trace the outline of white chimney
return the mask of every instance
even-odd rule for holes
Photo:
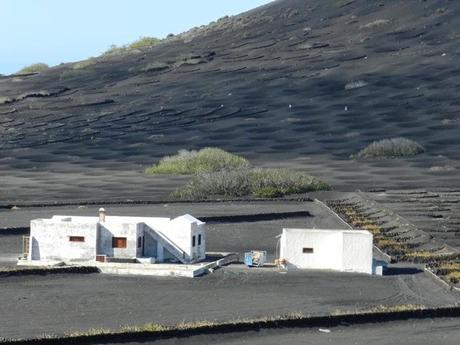
[[[106,210],[104,208],[100,208],[98,212],[99,216],[99,222],[105,222],[106,214]]]

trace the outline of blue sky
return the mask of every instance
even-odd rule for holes
[[[73,0],[0,0],[0,32],[1,36],[0,74],[10,74],[31,63],[42,62],[52,65],[79,60],[98,55],[104,51],[112,44],[122,45],[135,40],[142,36],[164,37],[170,33],[179,33],[195,26],[206,24],[223,16],[237,14],[270,2],[269,0]]]

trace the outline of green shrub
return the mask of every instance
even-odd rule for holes
[[[205,148],[198,151],[180,150],[177,155],[164,157],[160,160],[158,164],[146,169],[145,172],[148,174],[172,174],[187,175],[205,172],[214,172],[226,169],[235,169],[248,168],[250,164],[245,158],[235,155],[218,148]]]
[[[153,37],[142,37],[137,40],[131,43],[126,46],[128,50],[141,49],[145,48],[152,47],[160,43],[161,41],[160,39]]]
[[[37,73],[48,69],[49,67],[47,64],[43,63],[35,63],[25,67],[16,73],[17,74],[22,74]]]
[[[356,159],[361,159],[381,157],[388,158],[404,157],[413,156],[425,152],[424,147],[414,141],[404,138],[398,138],[386,139],[378,141],[375,141],[360,151],[356,154],[350,157]]]
[[[278,197],[291,194],[299,194],[311,191],[330,189],[327,184],[305,173],[286,169],[267,169],[257,168],[251,169],[250,168],[235,170],[227,170],[196,175],[187,185],[175,191],[172,195],[173,198],[193,200],[205,199],[211,196],[235,197],[252,196],[266,198]]]

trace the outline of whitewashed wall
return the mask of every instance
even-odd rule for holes
[[[199,224],[194,224],[193,228],[192,229],[192,235],[196,235],[196,246],[194,251],[193,252],[194,257],[195,255],[195,260],[204,260],[206,257],[206,225],[203,223]],[[198,238],[200,234],[201,236],[201,245],[198,245]]]
[[[287,268],[326,269],[340,271],[355,272],[372,274],[372,257],[373,241],[372,234],[366,231],[332,230],[298,229],[284,229],[280,241],[280,258],[287,259]],[[314,253],[304,253],[302,248],[312,248]]]
[[[302,229],[283,229],[283,234],[281,240],[280,252],[281,258],[287,259],[288,267],[295,268],[325,269],[342,270],[342,236],[340,232],[313,232]],[[313,248],[313,253],[307,254],[303,253],[303,248]]]
[[[206,239],[205,232],[206,228],[204,223],[191,223],[186,219],[179,217],[167,223],[157,223],[155,226],[149,222],[145,222],[155,230],[160,232],[171,241],[184,251],[191,262],[204,260],[206,256]],[[198,246],[198,235],[202,235],[202,242],[200,246]],[[192,245],[192,239],[194,235],[196,239],[196,244],[194,248]]]
[[[133,223],[128,224],[126,223],[109,222],[99,223],[99,236],[97,254],[106,255],[109,257],[124,258],[135,258],[137,253],[137,224]],[[112,241],[113,237],[127,237],[127,244],[126,248],[113,248],[113,243]]]
[[[366,231],[352,231],[348,232],[343,232],[343,271],[372,274],[373,244],[373,238],[372,234]]]
[[[77,217],[55,216],[51,219],[43,219],[31,221],[31,234],[30,257],[34,260],[95,260],[96,255],[120,258],[155,257],[160,262],[169,255],[165,248],[189,262],[204,260],[206,256],[206,249],[205,224],[188,215],[171,220],[163,218],[121,217],[107,216],[105,222],[100,223],[96,217]],[[126,248],[113,248],[113,237],[126,237]],[[85,236],[85,242],[69,242],[69,236]],[[155,238],[148,229],[153,229],[159,238]],[[138,247],[138,238],[142,239],[143,246]],[[193,236],[195,236],[195,246],[191,245]],[[197,245],[199,236],[201,234],[201,244]],[[164,238],[170,240],[165,243]],[[185,252],[185,257],[181,252]]]
[[[31,229],[30,238],[29,257],[33,260],[94,260],[96,253],[96,245],[97,229],[96,224],[90,224],[53,220],[33,220],[30,227]],[[69,242],[69,236],[84,236],[85,242]]]

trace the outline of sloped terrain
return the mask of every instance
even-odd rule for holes
[[[0,197],[3,203],[23,201],[146,199],[162,198],[184,179],[167,177],[155,178],[143,176],[143,168],[162,156],[179,150],[215,146],[246,156],[256,164],[270,166],[283,165],[304,169],[324,179],[340,190],[392,188],[451,187],[459,184],[460,118],[458,95],[460,84],[460,15],[460,3],[446,0],[394,0],[390,1],[342,0],[281,0],[236,17],[225,18],[213,24],[169,39],[158,46],[125,54],[106,55],[78,64],[64,64],[38,74],[0,77],[0,166],[2,178]],[[413,158],[386,160],[354,161],[348,157],[373,141],[390,137],[405,137],[416,141],[426,147],[426,152]]]

